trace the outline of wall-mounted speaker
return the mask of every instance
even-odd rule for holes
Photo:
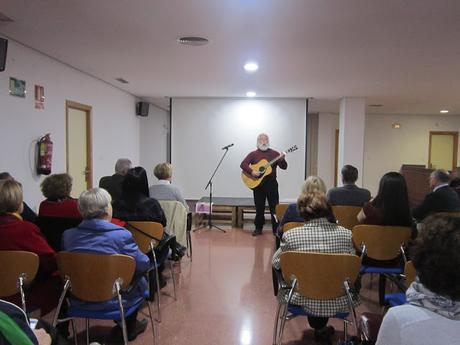
[[[136,105],[136,115],[140,116],[147,117],[149,112],[149,103],[147,102],[138,102]]]
[[[0,37],[0,72],[5,70],[5,69],[7,54],[8,40]]]

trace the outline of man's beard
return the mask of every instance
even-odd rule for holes
[[[258,144],[257,146],[259,150],[264,151],[266,151],[269,147],[269,145],[267,144]]]

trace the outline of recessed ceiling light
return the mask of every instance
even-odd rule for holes
[[[247,72],[251,73],[257,71],[259,67],[257,63],[255,62],[247,62],[244,66],[244,68]]]
[[[209,41],[208,39],[202,37],[192,36],[185,36],[177,39],[178,43],[186,45],[196,46],[200,46],[205,45],[210,42]]]
[[[440,113],[447,113],[450,111],[448,110],[443,109],[445,110],[440,110]]]
[[[382,105],[384,104],[370,104],[367,106],[372,107],[376,107],[374,108],[380,107],[384,106]]]
[[[248,91],[247,93],[246,91],[246,96],[249,97],[254,97],[256,96],[256,92],[252,91]]]

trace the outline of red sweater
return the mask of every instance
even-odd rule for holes
[[[242,170],[251,175],[252,169],[250,168],[250,164],[257,164],[260,160],[265,159],[268,161],[270,161],[280,156],[280,153],[276,151],[271,149],[267,149],[266,151],[262,151],[258,149],[248,154],[241,164],[240,166]],[[272,178],[276,178],[276,168],[278,165],[281,169],[286,170],[287,168],[287,163],[284,158],[279,160],[275,163],[273,167],[272,172],[269,176]]]
[[[35,253],[39,256],[40,263],[39,268],[39,273],[42,277],[52,275],[57,269],[56,259],[54,250],[49,245],[37,226],[32,223],[23,220],[12,214],[8,214],[6,215],[0,215],[0,238],[2,239],[0,242],[0,250],[18,250],[27,251]]]
[[[39,209],[39,216],[48,217],[53,217],[76,218],[82,218],[82,217],[78,209],[78,199],[69,198],[63,200],[57,201],[53,201],[45,200],[41,202]]]

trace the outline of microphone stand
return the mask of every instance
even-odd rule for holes
[[[208,220],[208,224],[195,229],[192,231],[194,232],[201,229],[206,228],[210,229],[215,228],[225,233],[227,232],[223,229],[217,226],[212,223],[212,184],[213,186],[212,180],[220,166],[227,153],[228,153],[229,147],[224,147],[225,151],[218,164],[211,176],[205,188],[205,190],[209,188],[209,207]]]

